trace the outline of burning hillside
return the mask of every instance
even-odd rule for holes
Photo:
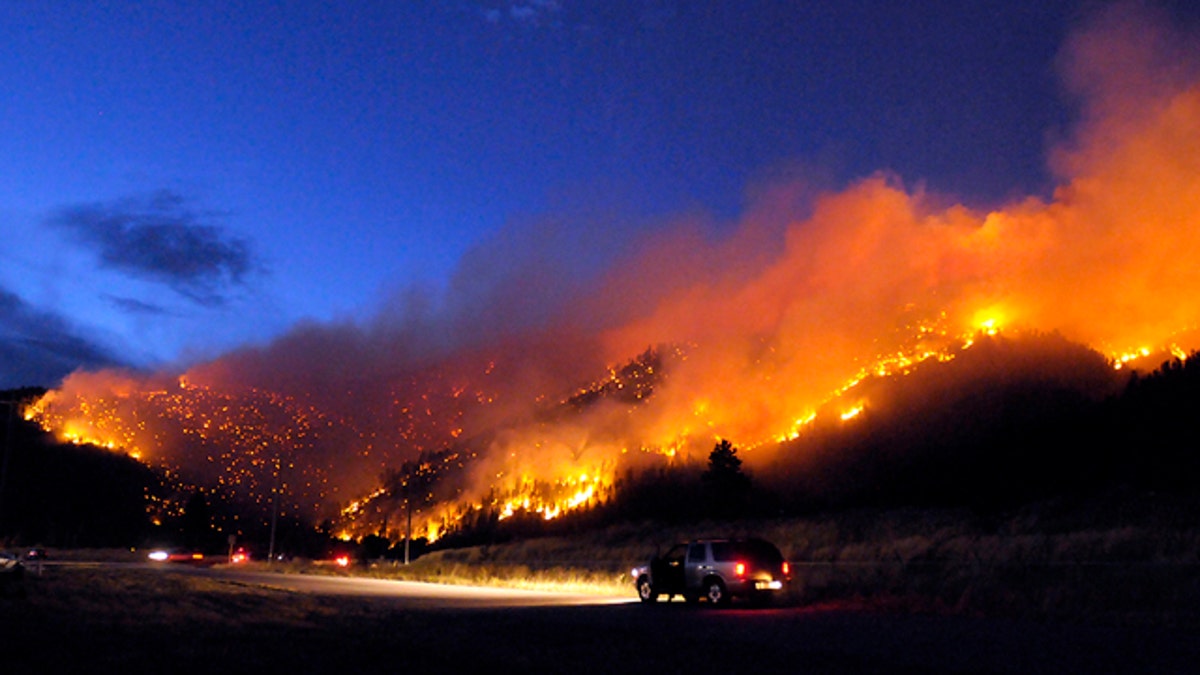
[[[562,303],[553,269],[530,264],[484,295],[455,296],[454,288],[479,290],[465,267],[440,312],[411,311],[367,325],[305,325],[266,348],[246,349],[192,368],[181,378],[78,372],[30,412],[61,436],[92,440],[260,496],[282,482],[298,509],[337,506],[366,532],[398,521],[397,504],[412,504],[430,535],[483,509],[548,517],[605,500],[620,472],[705,456],[716,438],[732,439],[751,467],[806,467],[810,450],[794,441],[829,420],[847,424],[888,404],[865,384],[962,357],[982,337],[1051,331],[1103,355],[1106,370],[1149,364],[1200,347],[1200,266],[1200,82],[1182,38],[1122,12],[1110,12],[1070,42],[1062,60],[1066,84],[1083,105],[1079,129],[1050,159],[1060,181],[1051,198],[1026,197],[992,210],[973,208],[880,173],[794,208],[804,185],[777,185],[747,212],[737,232],[717,240],[688,224],[653,235],[591,288]],[[531,325],[511,320],[539,298],[548,302]]]

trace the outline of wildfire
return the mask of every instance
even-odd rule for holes
[[[1150,356],[1152,352],[1148,347],[1143,347],[1134,351],[1117,354],[1112,357],[1115,369],[1120,370],[1130,363]]]
[[[26,419],[35,421],[63,441],[124,452],[130,457],[177,473],[182,465],[196,478],[265,505],[276,488],[288,488],[299,507],[307,500],[310,508],[322,498],[328,482],[321,466],[298,466],[293,458],[311,443],[320,414],[275,393],[253,390],[238,393],[222,392],[192,384],[185,378],[179,378],[173,386],[146,386],[127,377],[109,373],[72,375],[63,391],[50,392],[25,410]],[[71,381],[105,382],[102,395],[69,394]],[[282,477],[294,471],[292,479]]]
[[[781,443],[797,439],[800,435],[803,429],[811,425],[816,420],[817,416],[816,412],[811,412],[803,417],[796,420],[793,424],[792,428],[786,433],[776,437],[776,441]]]
[[[569,476],[549,484],[541,484],[527,476],[522,479],[514,494],[501,501],[497,500],[492,505],[498,508],[499,518],[503,520],[523,512],[541,516],[545,520],[551,520],[565,513],[594,504],[601,495],[605,495],[611,487],[613,479],[609,476],[591,475],[584,473],[577,476]]]
[[[1067,80],[1089,98],[1079,129],[1052,155],[1053,195],[1024,197],[985,212],[903,184],[897,176],[877,174],[808,200],[809,185],[773,185],[728,238],[697,235],[703,228],[688,222],[629,247],[635,254],[570,303],[563,316],[544,316],[535,327],[512,328],[497,316],[522,315],[498,300],[484,312],[414,329],[382,320],[372,329],[307,326],[262,349],[242,351],[195,367],[181,378],[79,373],[24,412],[61,438],[120,450],[157,465],[199,474],[260,501],[280,485],[309,513],[336,503],[347,536],[393,530],[411,514],[418,531],[434,539],[477,517],[556,519],[607,500],[625,472],[703,461],[717,437],[733,439],[750,467],[816,427],[865,424],[885,402],[873,399],[872,383],[958,359],[984,341],[1049,332],[1107,355],[1114,369],[1141,368],[1165,353],[1181,358],[1200,345],[1200,268],[1193,262],[1200,245],[1200,84],[1133,70],[1172,59],[1111,59],[1113,43],[1134,51],[1158,47],[1102,27],[1083,34],[1069,47]],[[525,288],[495,295],[531,303]]]

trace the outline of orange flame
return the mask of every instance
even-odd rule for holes
[[[28,412],[63,438],[84,439],[170,465],[230,464],[223,480],[263,484],[280,447],[295,455],[316,502],[358,500],[342,513],[369,528],[379,502],[370,496],[379,470],[444,447],[469,448],[476,454],[458,459],[469,478],[421,503],[421,528],[433,538],[483,506],[511,515],[524,511],[550,519],[607,499],[620,472],[651,462],[701,460],[718,437],[734,439],[751,465],[826,416],[853,424],[872,403],[859,391],[866,378],[903,375],[929,360],[952,360],[981,336],[1028,331],[1055,332],[1110,356],[1114,368],[1127,368],[1200,347],[1200,226],[1200,80],[1177,54],[1156,52],[1187,41],[1166,33],[1147,41],[1143,25],[1106,16],[1068,45],[1066,80],[1086,102],[1079,130],[1050,159],[1060,181],[1051,198],[1027,197],[993,209],[971,208],[880,173],[818,198],[799,216],[788,207],[807,186],[777,185],[748,211],[739,231],[715,244],[691,224],[656,233],[559,322],[480,348],[414,356],[403,352],[409,333],[368,334],[305,326],[266,349],[226,355],[169,384],[117,374],[75,374]],[[670,363],[611,369],[596,384],[579,390],[605,364],[623,364],[648,345],[666,345]]]

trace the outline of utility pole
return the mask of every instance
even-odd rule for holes
[[[406,496],[405,500],[407,515],[404,556],[404,564],[408,565],[410,561],[410,547],[412,528],[412,511],[411,500]]]
[[[275,484],[272,493],[271,522],[270,527],[270,537],[268,557],[268,565],[272,565],[275,557],[275,548],[277,525],[279,506],[279,496],[281,489],[281,465],[278,455],[275,460]]]
[[[8,410],[3,457],[0,461],[0,536],[3,536],[3,512],[4,494],[7,477],[9,460],[12,445],[14,410],[18,402],[14,400],[4,402],[0,402],[6,404]]]

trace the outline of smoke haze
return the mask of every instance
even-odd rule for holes
[[[605,240],[594,226],[581,246],[569,226],[547,220],[507,231],[468,256],[444,293],[400,292],[371,323],[302,324],[274,343],[240,350],[187,370],[187,385],[225,394],[234,406],[251,392],[270,392],[286,401],[279,409],[308,419],[310,434],[289,442],[296,464],[317,467],[313,501],[344,501],[373,487],[384,468],[473,439],[472,480],[455,497],[476,502],[486,493],[518,490],[528,480],[608,485],[614,472],[644,456],[706,453],[718,436],[743,447],[751,467],[773,459],[775,447],[832,404],[871,408],[870,396],[852,385],[871,374],[902,374],[922,360],[951,358],[979,332],[1053,332],[1119,361],[1124,355],[1195,349],[1200,307],[1200,90],[1194,37],[1176,33],[1151,12],[1119,5],[1097,15],[1066,44],[1060,62],[1064,88],[1078,103],[1078,128],[1047,157],[1059,180],[1050,198],[1029,196],[989,210],[960,203],[882,171],[835,191],[817,191],[801,178],[759,187],[736,229],[715,228],[701,217],[683,217],[630,241]],[[49,425],[87,424],[86,402],[146,392],[148,379],[112,372],[72,376],[45,406]],[[655,386],[643,397],[607,400],[568,418],[552,412],[584,387],[610,381],[629,386],[609,371],[650,348],[663,356]],[[194,464],[185,435],[149,435],[138,438],[148,455],[179,466]],[[105,428],[94,414],[86,436],[104,436]]]

